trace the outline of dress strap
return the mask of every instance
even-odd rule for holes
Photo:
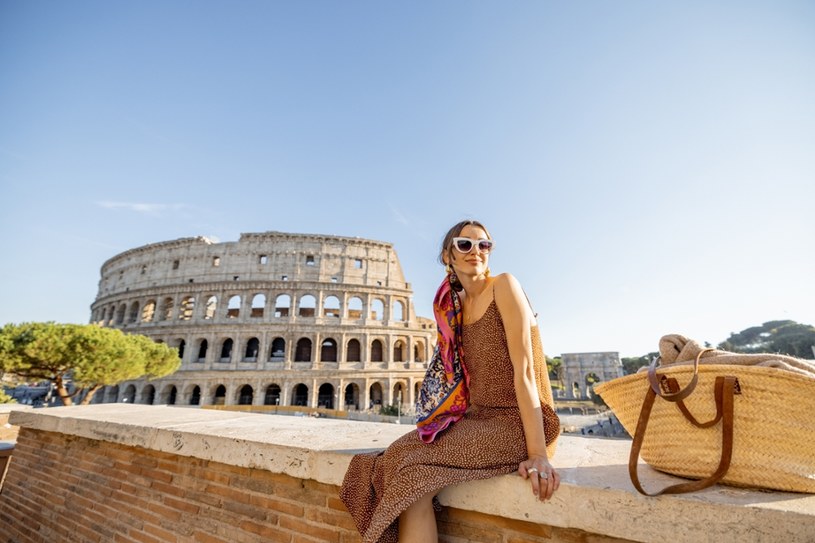
[[[539,313],[535,312],[535,311],[527,294],[523,288],[522,286],[522,291],[523,291],[529,305],[529,306],[533,313],[534,318],[537,319]],[[495,302],[494,284],[493,280],[492,287],[492,295],[493,299],[492,302]]]
[[[538,313],[536,312],[535,311],[527,294],[523,288],[522,286],[522,289],[529,305],[531,310],[532,310],[534,316],[537,320]]]

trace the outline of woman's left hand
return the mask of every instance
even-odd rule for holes
[[[560,480],[559,475],[546,458],[542,457],[531,457],[519,464],[518,473],[525,479],[531,479],[532,489],[535,496],[542,501],[550,500],[554,492],[559,488]]]

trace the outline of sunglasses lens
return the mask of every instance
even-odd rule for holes
[[[455,240],[457,250],[463,253],[468,253],[472,248],[472,244],[471,240],[464,238],[460,238]]]
[[[493,245],[492,241],[486,240],[481,240],[479,243],[479,250],[484,253],[489,253],[491,250]]]

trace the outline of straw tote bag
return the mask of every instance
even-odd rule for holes
[[[815,366],[812,362],[782,355],[766,354],[740,354],[704,348],[680,335],[668,335],[660,340],[660,356],[647,370],[597,385],[594,389],[610,407],[627,431],[634,437],[629,459],[629,473],[636,490],[645,495],[674,494],[699,490],[720,482],[737,486],[815,493]],[[647,492],[640,483],[636,472],[639,454],[649,465],[661,471],[696,480],[670,486],[657,492]]]

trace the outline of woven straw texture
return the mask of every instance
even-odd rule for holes
[[[734,399],[734,447],[731,465],[722,482],[733,485],[791,491],[815,493],[815,378],[803,374],[770,367],[721,364],[709,364],[699,366],[699,381],[694,391],[684,402],[699,422],[715,418],[714,385],[716,376],[733,375],[738,378],[741,391]],[[722,434],[721,423],[706,429],[697,428],[685,419],[675,404],[658,397],[653,408],[641,451],[642,458],[655,469],[696,480],[707,477],[716,470],[721,456]],[[595,389],[609,406],[629,433],[634,434],[642,405],[649,385],[645,371],[597,385]],[[693,374],[693,365],[678,364],[660,367],[657,373],[678,379],[681,388],[689,383]]]

